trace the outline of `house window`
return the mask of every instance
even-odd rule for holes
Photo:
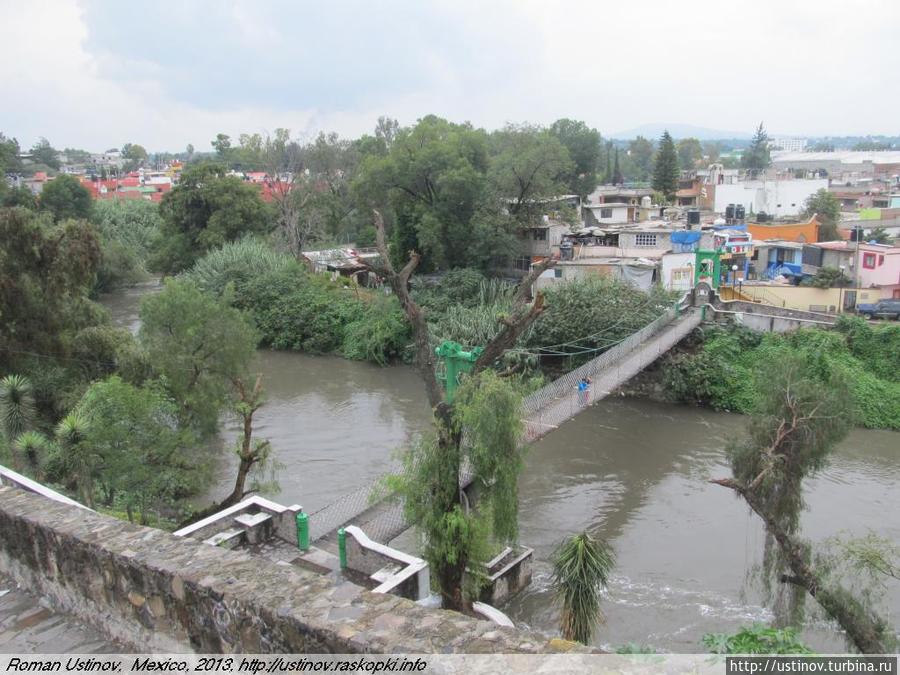
[[[534,229],[532,231],[533,239],[536,240],[545,241],[547,238],[547,229]]]
[[[612,218],[613,213],[613,209],[611,208],[601,208],[600,211],[600,217],[601,219]]]
[[[672,270],[671,280],[673,284],[690,281],[693,271],[691,268],[677,268]]]
[[[884,255],[879,255],[878,260],[878,266],[882,266],[884,263]]]
[[[520,256],[515,259],[515,269],[522,271],[529,271],[531,266],[531,256]]]
[[[657,235],[648,233],[639,233],[635,235],[635,246],[640,247],[655,247],[657,244]]]
[[[562,278],[563,274],[563,270],[559,268],[555,268],[554,271],[554,277],[557,278]]]
[[[874,269],[876,266],[876,255],[873,253],[865,253],[863,257],[863,267],[867,269]]]

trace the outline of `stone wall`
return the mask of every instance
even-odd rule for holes
[[[357,653],[508,652],[527,653],[553,650],[546,636],[506,629],[452,612],[424,608],[395,595],[370,593],[355,584],[269,561],[243,551],[228,550],[70,506],[11,487],[0,487],[0,571],[47,597],[56,608],[73,613],[136,650],[162,652],[326,652]]]

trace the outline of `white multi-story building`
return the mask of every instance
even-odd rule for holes
[[[714,210],[718,213],[724,213],[729,204],[742,204],[747,215],[763,212],[775,217],[789,217],[798,216],[805,208],[805,201],[819,190],[828,188],[828,179],[816,179],[798,180],[765,180],[743,181],[732,184],[716,185]]]
[[[804,152],[807,145],[807,139],[791,138],[783,138],[779,139],[769,139],[769,148],[775,150],[780,150],[788,152]]]

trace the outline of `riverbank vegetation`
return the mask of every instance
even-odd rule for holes
[[[823,372],[819,362],[805,355],[784,351],[762,364],[756,372],[755,379],[759,393],[745,436],[727,447],[732,476],[711,481],[735,492],[763,522],[771,544],[768,549],[776,552],[764,566],[775,576],[779,585],[807,594],[845,631],[848,642],[861,652],[870,654],[887,653],[894,647],[895,633],[868,595],[854,592],[845,580],[835,573],[835,567],[816,554],[816,546],[800,538],[800,514],[803,504],[803,484],[826,466],[837,443],[845,437],[854,423],[854,409],[847,404],[851,389],[848,373],[837,368]]]
[[[823,384],[838,374],[848,382],[847,405],[855,410],[859,424],[869,428],[900,429],[900,326],[889,324],[872,325],[856,317],[841,317],[835,330],[804,329],[784,334],[761,334],[737,327],[704,329],[697,337],[699,343],[695,351],[671,357],[663,366],[663,379],[667,395],[676,400],[746,414],[751,413],[766,392],[766,384],[753,376],[760,368],[786,354],[796,355],[815,365],[813,373]]]

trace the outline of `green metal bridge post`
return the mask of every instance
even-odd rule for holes
[[[435,351],[436,355],[444,360],[445,370],[443,377],[439,375],[439,379],[443,379],[444,387],[448,403],[453,403],[456,391],[459,385],[459,375],[471,371],[475,363],[483,351],[483,347],[476,347],[466,352],[460,344],[452,341],[444,341]]]
[[[344,569],[348,568],[346,546],[346,533],[344,528],[339,528],[337,532],[340,569]]]
[[[299,549],[305,551],[309,550],[309,515],[302,511],[296,514],[296,521],[298,544]]]

